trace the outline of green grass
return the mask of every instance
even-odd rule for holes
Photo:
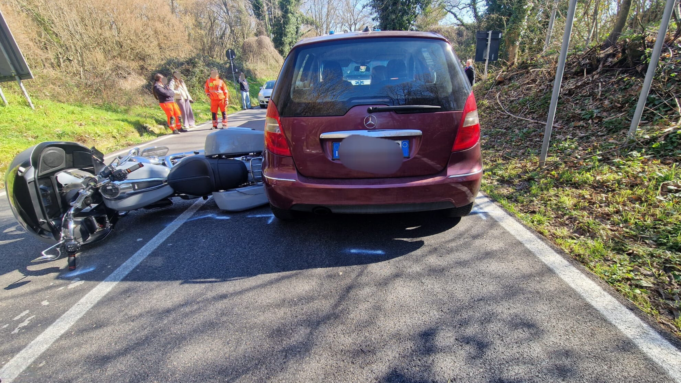
[[[73,141],[89,146],[94,146],[105,153],[150,140],[170,132],[165,128],[166,122],[165,115],[157,104],[150,100],[147,106],[122,107],[110,104],[100,105],[72,104],[57,102],[42,98],[32,98],[36,109],[32,111],[21,95],[10,87],[2,87],[10,105],[5,107],[0,101],[0,137],[2,141],[0,145],[0,189],[4,189],[4,179],[7,168],[14,157],[23,150],[44,141]],[[197,123],[211,120],[210,107],[207,97],[203,94],[193,94],[195,101],[193,108]],[[240,93],[231,81],[226,81],[231,97],[228,114],[241,110]],[[251,102],[257,106],[257,94],[264,81],[249,78]]]
[[[537,157],[504,158],[499,155],[501,144],[516,140],[511,131],[504,135],[490,139],[483,145],[486,171],[483,181],[482,190],[530,226],[572,255],[647,313],[655,317],[681,336],[681,322],[677,316],[681,308],[678,298],[681,293],[681,196],[660,195],[661,184],[668,181],[681,182],[680,174],[676,166],[654,156],[643,156],[637,152],[605,161],[590,159],[579,162],[559,162],[553,159],[554,166],[537,171]],[[555,154],[560,144],[556,144],[551,150]],[[647,144],[648,151],[654,145]]]
[[[481,121],[483,157],[485,165],[482,190],[525,223],[563,249],[668,329],[681,338],[681,192],[681,112],[665,94],[679,94],[681,81],[656,78],[643,117],[635,141],[627,140],[626,133],[637,102],[642,78],[625,73],[606,72],[592,75],[566,75],[560,100],[546,166],[538,168],[538,158],[544,135],[544,126],[513,118],[501,110],[500,103],[517,115],[545,122],[552,83],[538,72],[528,71],[499,83],[489,81],[477,83],[475,88]],[[672,68],[674,62],[665,62],[660,73]]]

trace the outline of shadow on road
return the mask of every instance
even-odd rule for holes
[[[180,229],[181,233],[168,240],[140,266],[141,270],[126,279],[136,281],[177,280],[183,283],[215,283],[267,274],[303,270],[373,264],[386,261],[412,253],[424,246],[423,238],[451,230],[460,220],[445,218],[436,213],[367,216],[343,215],[325,217],[307,216],[292,222],[283,222],[273,218],[268,208],[259,209],[255,211],[233,214],[220,213],[210,201],[208,209],[200,211]]]

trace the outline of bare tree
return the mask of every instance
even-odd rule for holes
[[[470,27],[471,23],[466,21],[466,19],[472,19],[474,24],[473,29],[476,30],[480,29],[482,23],[485,6],[485,0],[444,0],[443,2],[444,8],[453,18],[458,26]]]
[[[305,16],[306,14],[313,22],[313,27],[317,35],[322,35],[327,33],[338,24],[337,18],[339,13],[335,0],[306,0],[303,6]]]
[[[361,30],[365,26],[371,23],[371,10],[369,6],[369,2],[365,0],[341,0],[339,6],[339,13],[338,22],[341,29],[349,32]]]

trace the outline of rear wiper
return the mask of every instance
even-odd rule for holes
[[[394,111],[399,111],[422,110],[430,110],[434,111],[442,108],[441,106],[431,105],[400,105],[398,106],[390,106],[372,107],[368,107],[367,112],[370,113],[374,113]]]

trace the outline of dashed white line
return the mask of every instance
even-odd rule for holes
[[[597,284],[577,269],[529,230],[519,223],[487,197],[481,195],[476,198],[476,205],[480,206],[486,213],[497,221],[510,233],[560,277],[567,284],[595,308],[610,322],[629,338],[652,360],[659,364],[676,382],[681,382],[681,352],[653,329],[605,291]]]
[[[57,340],[63,334],[90,309],[109,292],[141,262],[171,235],[205,203],[205,199],[199,199],[186,210],[169,225],[162,230],[103,281],[96,286],[42,333],[0,369],[0,378],[3,383],[10,383]]]

